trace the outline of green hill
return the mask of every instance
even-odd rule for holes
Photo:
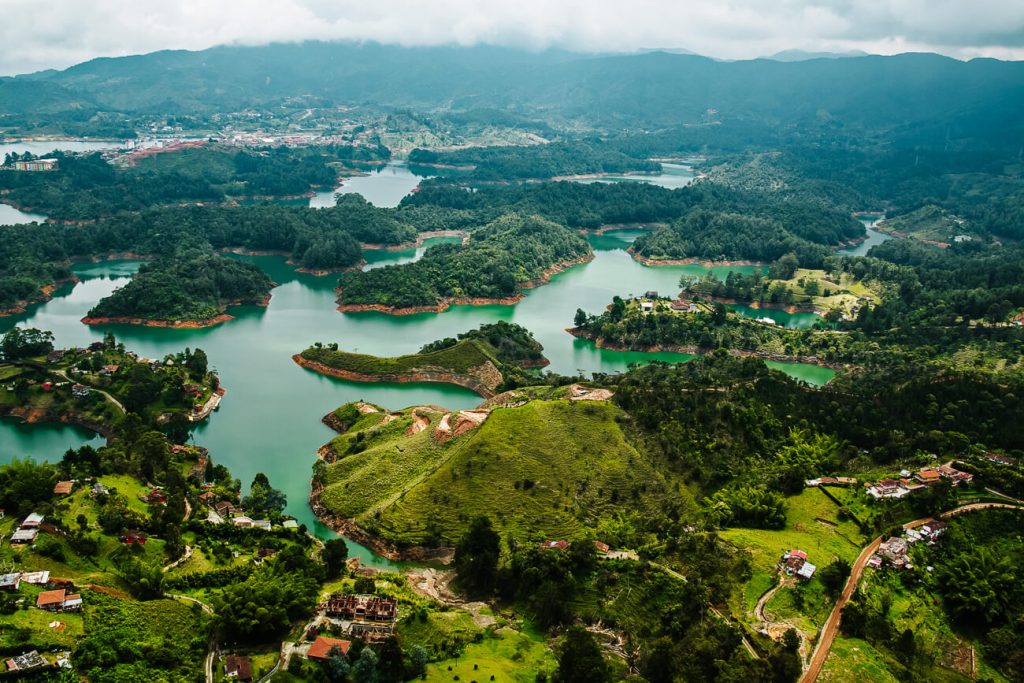
[[[607,401],[533,400],[517,407],[503,407],[484,413],[454,415],[429,407],[407,409],[395,414],[365,414],[320,452],[330,461],[320,476],[323,486],[320,499],[325,511],[341,518],[353,519],[365,530],[399,546],[453,544],[473,517],[486,514],[503,534],[510,534],[520,542],[579,538],[601,521],[628,510],[653,516],[675,492],[654,462],[627,443],[618,421],[624,414]],[[473,416],[487,418],[478,427],[467,424]],[[462,436],[447,437],[447,426]]]
[[[326,346],[319,343],[294,356],[295,362],[310,370],[352,381],[373,382],[444,382],[466,387],[485,397],[491,397],[502,388],[523,383],[527,376],[523,369],[541,367],[549,363],[542,354],[543,348],[524,327],[502,321],[458,335],[458,339],[448,338],[427,344],[417,353],[394,357],[381,357],[338,350],[336,343]]]

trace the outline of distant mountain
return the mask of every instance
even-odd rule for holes
[[[868,56],[868,53],[859,50],[855,50],[843,52],[812,52],[796,49],[791,49],[778,52],[765,58],[771,60],[785,62],[795,62],[816,59],[841,59]]]
[[[940,145],[950,138],[984,136],[1000,144],[1019,144],[1024,126],[1018,114],[1024,109],[1024,63],[981,59],[964,62],[928,53],[787,61],[770,59],[724,62],[700,56],[655,51],[622,55],[583,55],[560,51],[533,52],[488,46],[407,48],[370,43],[308,42],[250,47],[217,47],[201,51],[163,51],[134,57],[96,59],[64,70],[0,80],[0,115],[30,116],[38,105],[48,114],[64,110],[83,117],[91,111],[176,113],[235,110],[304,95],[328,103],[366,104],[456,111],[494,109],[557,121],[579,120],[608,129],[647,129],[722,122],[751,122],[798,131],[812,127],[857,137],[901,130]]]

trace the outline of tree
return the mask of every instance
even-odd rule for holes
[[[493,529],[490,520],[485,516],[479,516],[473,520],[462,538],[456,546],[454,561],[459,578],[470,590],[482,593],[490,593],[493,589],[500,553],[500,537]]]
[[[7,360],[15,360],[48,354],[53,348],[53,334],[48,331],[44,331],[34,328],[21,328],[15,327],[6,332],[0,342],[0,349]]]
[[[969,623],[977,620],[990,624],[999,622],[1004,616],[1017,584],[1011,559],[1004,555],[998,556],[985,546],[967,552],[963,552],[950,559],[939,571],[938,578],[946,604],[955,617]]]
[[[53,466],[46,463],[38,464],[32,459],[15,459],[0,469],[0,503],[9,513],[13,510],[20,514],[27,514],[37,505],[52,499],[53,487],[57,480],[57,472]]]
[[[559,660],[559,664],[555,676],[556,683],[598,683],[610,680],[610,673],[609,668],[603,657],[600,649],[592,634],[580,626],[576,625],[567,630]]]
[[[287,501],[285,494],[279,490],[272,487],[265,473],[259,472],[255,476],[250,488],[249,494],[242,499],[242,505],[246,510],[262,512],[275,512],[280,513],[285,508]]]
[[[574,321],[574,326],[577,328],[583,327],[587,321],[587,313],[580,308],[578,308],[575,314]]]
[[[351,676],[355,683],[376,683],[379,679],[377,673],[377,669],[378,657],[371,647],[366,647],[360,653],[358,658],[351,668]]]
[[[392,635],[385,639],[380,648],[378,655],[379,659],[377,667],[379,680],[383,683],[395,683],[405,680],[406,674],[402,650],[396,637]]]
[[[818,576],[827,594],[834,599],[838,596],[850,574],[851,568],[848,562],[842,559],[837,559],[819,571]]]
[[[208,359],[206,353],[201,349],[197,348],[188,358],[185,364],[190,376],[196,381],[200,381],[204,379],[208,370]]]
[[[769,272],[770,279],[785,280],[789,280],[794,276],[800,264],[797,255],[793,252],[788,252],[777,259],[771,266]]]
[[[341,572],[345,568],[349,550],[345,540],[341,538],[326,540],[321,556],[326,568],[328,578],[336,578]]]

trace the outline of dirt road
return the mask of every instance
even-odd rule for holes
[[[842,608],[846,605],[857,586],[869,559],[876,552],[883,539],[879,536],[863,549],[853,565],[850,576],[841,594],[823,627],[810,662],[801,679],[801,683],[814,683],[820,673],[838,630]],[[942,519],[973,511],[996,508],[1022,510],[1021,506],[1001,503],[976,503],[959,507],[940,514]],[[903,529],[912,529],[923,525],[933,518],[929,517],[913,521],[903,525]]]

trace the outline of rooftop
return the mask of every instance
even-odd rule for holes
[[[347,653],[351,645],[350,641],[337,639],[323,636],[319,636],[310,647],[307,653],[307,657],[314,659],[319,659],[324,660],[329,658],[329,653],[335,646],[339,648],[343,655]]]

